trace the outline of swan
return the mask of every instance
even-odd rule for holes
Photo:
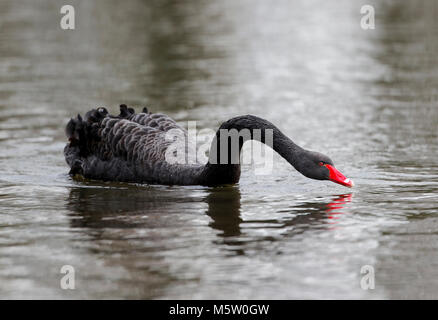
[[[213,186],[238,183],[241,174],[239,159],[242,146],[246,140],[257,139],[264,144],[268,130],[272,133],[272,148],[293,166],[298,171],[308,178],[320,180],[329,180],[347,187],[353,187],[354,183],[335,168],[332,160],[324,154],[307,150],[299,146],[281,132],[278,128],[268,121],[253,115],[237,116],[221,124],[211,144],[209,160],[206,164],[200,163],[187,164],[181,163],[171,163],[166,160],[166,151],[171,143],[165,136],[171,130],[178,130],[187,136],[187,131],[165,114],[149,112],[145,107],[140,114],[133,109],[121,104],[119,115],[115,116],[109,114],[106,108],[101,107],[88,111],[83,119],[79,114],[68,122],[65,130],[69,141],[64,149],[64,155],[72,176],[80,175],[86,178],[99,180],[169,185],[196,185]],[[223,143],[229,149],[222,149],[223,136],[219,132],[233,130],[238,131],[259,129],[262,133],[257,137],[253,134],[239,138],[237,154],[230,151],[230,144]],[[225,155],[224,162],[220,154]]]

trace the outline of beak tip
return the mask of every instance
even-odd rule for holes
[[[344,180],[344,182],[346,186],[351,188],[354,187],[355,184],[354,184],[353,180],[352,180],[348,178]]]
[[[329,180],[347,187],[351,188],[355,185],[354,184],[353,180],[350,179],[345,177],[342,173],[337,170],[334,166],[326,164],[325,166],[329,169]]]

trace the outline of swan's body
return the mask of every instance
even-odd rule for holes
[[[71,169],[69,174],[74,175],[78,174],[88,178],[107,181],[117,181],[171,185],[212,185],[233,184],[238,182],[240,177],[240,165],[236,155],[229,154],[227,161],[216,164],[213,160],[204,165],[200,163],[190,164],[170,163],[166,158],[166,152],[173,141],[166,139],[166,133],[170,130],[179,130],[184,136],[188,133],[167,115],[148,113],[145,108],[142,113],[135,114],[134,110],[122,104],[120,116],[110,116],[105,108],[94,109],[88,112],[83,119],[79,116],[68,123],[66,130],[69,141],[64,150],[66,160]],[[332,171],[336,174],[340,174],[333,166],[332,160],[321,154],[305,150],[294,143],[288,138],[276,127],[266,120],[250,115],[233,118],[223,123],[220,128],[228,130],[233,129],[239,131],[243,129],[262,129],[262,135],[258,138],[263,143],[265,139],[264,130],[268,129],[273,131],[273,148],[299,171],[307,177],[322,180],[330,180],[348,186],[353,186],[351,180],[338,176],[335,180]],[[210,160],[212,154],[216,154],[219,160],[221,151],[219,147],[220,134],[218,130],[210,151]],[[241,139],[239,145],[239,152],[246,139]],[[255,138],[251,133],[250,139]]]

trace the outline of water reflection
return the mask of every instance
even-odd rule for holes
[[[222,231],[218,234],[219,239],[214,242],[219,245],[225,245],[229,251],[237,255],[245,255],[247,245],[251,246],[252,243],[257,242],[270,241],[268,242],[283,241],[304,233],[308,231],[328,230],[333,230],[338,221],[332,219],[339,219],[341,215],[345,213],[344,208],[352,199],[352,193],[338,195],[332,198],[330,202],[312,201],[300,201],[288,207],[287,210],[281,209],[281,218],[263,219],[244,219],[241,215],[241,195],[238,187],[229,187],[212,189],[206,199],[208,204],[208,211],[205,213],[213,219],[209,226],[216,230]],[[253,232],[258,230],[263,231],[263,235]],[[280,234],[276,233],[279,229]]]
[[[284,227],[288,227],[292,226],[293,228],[289,234],[290,236],[293,235],[301,234],[309,230],[333,230],[333,224],[337,224],[339,222],[332,219],[339,219],[341,214],[345,214],[344,207],[352,200],[353,194],[351,193],[334,196],[329,202],[319,202],[315,201],[305,202],[294,207],[294,211],[301,213],[284,222]]]
[[[193,210],[191,217],[187,220],[190,225],[193,219],[199,218],[199,214],[210,217],[209,227],[216,231],[217,239],[216,243],[241,247],[248,242],[269,240],[276,241],[312,230],[323,230],[330,229],[344,212],[344,208],[352,199],[352,193],[334,196],[329,202],[319,200],[298,201],[286,209],[280,210],[281,214],[279,218],[265,219],[244,219],[241,215],[241,193],[238,186],[232,186],[213,188],[201,188],[194,191],[186,188],[154,187],[149,188],[128,186],[124,188],[104,187],[79,187],[71,189],[67,203],[72,228],[85,228],[89,230],[101,230],[119,228],[144,228],[149,229],[162,227],[171,228],[184,228],[184,223],[180,219],[176,219],[183,211],[189,208]],[[265,231],[270,230],[289,230],[282,233],[280,237],[269,234],[262,236],[252,235],[251,231],[257,229]],[[98,238],[99,233],[92,232],[93,236]],[[238,254],[244,254],[244,250],[238,250]]]
[[[344,194],[340,195],[332,200],[327,206],[326,212],[327,212],[329,220],[330,219],[338,219],[340,214],[343,214],[342,210],[341,212],[340,210],[344,208],[345,204],[351,202],[353,196],[352,192],[348,194]]]
[[[157,227],[160,222],[160,218],[165,219],[171,218],[165,214],[179,214],[187,205],[194,210],[199,210],[199,204],[202,200],[204,191],[200,189],[194,192],[189,189],[160,186],[151,186],[151,187],[117,184],[119,185],[111,184],[104,186],[98,184],[85,187],[79,187],[71,188],[67,203],[67,208],[71,211],[70,215],[72,227],[90,228],[94,229],[115,228],[124,228]],[[150,217],[154,217],[154,219],[146,219]]]
[[[206,199],[208,206],[207,215],[213,219],[209,226],[216,230],[222,231],[217,235],[220,237],[232,237],[241,235],[241,230],[240,225],[243,221],[240,215],[241,206],[240,202],[241,198],[239,187],[233,186],[232,187],[216,188],[212,189]]]

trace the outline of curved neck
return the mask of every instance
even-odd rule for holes
[[[250,115],[246,115],[233,118],[223,123],[217,131],[210,148],[209,161],[205,166],[200,178],[201,184],[208,185],[228,184],[237,183],[240,177],[240,157],[241,149],[245,141],[252,140],[256,140],[266,144],[279,154],[298,170],[299,155],[306,151],[300,147],[282,133],[278,128],[268,121],[258,117]]]

